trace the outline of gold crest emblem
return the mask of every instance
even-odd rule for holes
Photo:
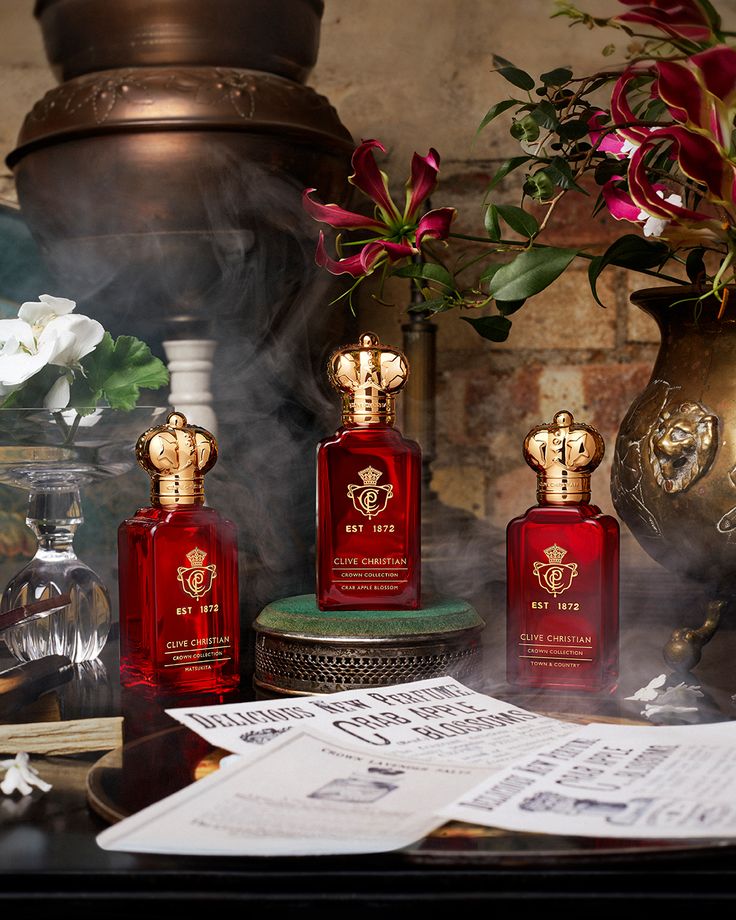
[[[544,550],[548,563],[537,562],[533,563],[533,570],[542,588],[555,597],[567,591],[571,586],[573,579],[578,575],[578,567],[576,563],[563,564],[562,560],[567,555],[567,551],[556,544]]]
[[[178,579],[181,583],[184,590],[188,595],[196,599],[203,597],[211,590],[212,583],[217,574],[215,564],[203,565],[207,553],[196,547],[185,556],[191,565],[178,567]]]
[[[388,500],[393,497],[393,484],[378,485],[378,481],[383,474],[379,471],[370,466],[358,472],[358,474],[362,481],[362,485],[352,484],[348,485],[347,494],[351,498],[355,508],[370,519],[378,515],[385,510]]]

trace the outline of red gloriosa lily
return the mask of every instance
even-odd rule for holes
[[[454,208],[435,209],[419,217],[419,211],[423,202],[436,189],[440,158],[436,150],[431,149],[425,157],[414,154],[411,167],[411,175],[406,185],[406,198],[404,210],[400,211],[390,195],[388,177],[378,167],[373,152],[375,148],[385,153],[385,147],[378,140],[365,140],[357,147],[352,158],[353,173],[348,180],[375,203],[375,216],[369,217],[346,210],[335,204],[320,205],[310,197],[315,189],[306,189],[303,194],[303,207],[314,219],[341,230],[367,230],[375,236],[362,242],[360,251],[355,255],[337,259],[330,258],[325,248],[324,234],[320,233],[315,259],[317,264],[334,274],[348,274],[358,278],[368,275],[384,262],[394,263],[418,253],[425,239],[447,239],[452,221],[456,212]],[[343,245],[338,237],[337,247],[339,256]]]
[[[697,0],[650,0],[644,3],[639,0],[619,0],[623,5],[631,7],[631,11],[613,18],[613,22],[634,23],[654,27],[672,38],[698,42],[708,42],[713,36],[713,29],[706,11]]]

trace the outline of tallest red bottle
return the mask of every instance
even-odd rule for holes
[[[321,441],[317,455],[317,602],[320,609],[411,610],[420,607],[420,507],[421,451],[417,444],[404,438],[395,427],[395,395],[404,387],[409,371],[405,356],[394,348],[383,346],[374,333],[364,333],[357,344],[344,347],[332,355],[327,369],[331,383],[343,396],[343,423],[334,436]]]

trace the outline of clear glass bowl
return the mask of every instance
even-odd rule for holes
[[[23,662],[53,654],[67,655],[74,663],[96,659],[105,644],[112,620],[109,592],[97,574],[74,554],[73,536],[83,519],[79,487],[129,471],[135,463],[134,445],[141,432],[163,421],[169,408],[146,406],[126,412],[108,408],[95,409],[91,414],[79,417],[74,409],[61,412],[30,409],[0,409],[0,481],[29,492],[27,524],[37,536],[38,546],[35,556],[7,585],[0,601],[0,612],[58,595],[69,594],[71,601],[66,609],[4,631],[2,637],[13,655]]]

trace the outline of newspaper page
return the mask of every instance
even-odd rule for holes
[[[669,727],[604,725],[592,723],[556,745],[551,745],[487,780],[443,812],[447,818],[519,831],[565,835],[617,838],[736,838],[736,723]]]
[[[291,732],[254,758],[236,758],[218,771],[109,828],[96,839],[102,849],[165,854],[239,856],[293,856],[372,853],[402,848],[425,836],[444,821],[437,812],[480,781],[489,771],[464,765],[438,765],[416,763],[370,751],[355,751],[305,733]]]
[[[578,729],[576,725],[540,715],[475,691],[448,676],[394,686],[337,692],[328,695],[166,710],[169,715],[207,740],[213,745],[241,755],[251,755],[292,730],[316,732],[321,736],[353,747],[430,762],[470,763],[500,769],[528,753],[568,736]]]

